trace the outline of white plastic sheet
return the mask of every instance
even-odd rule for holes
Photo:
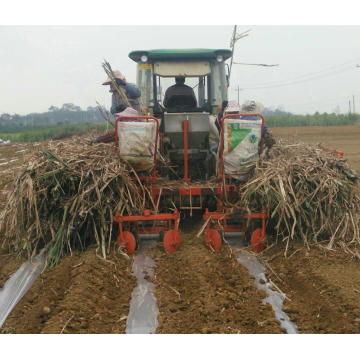
[[[139,251],[135,258],[132,269],[134,274],[138,280],[138,284],[133,291],[130,303],[130,309],[126,327],[126,334],[154,334],[158,325],[158,314],[159,312],[156,299],[153,294],[155,289],[155,285],[144,278],[145,275],[143,271],[145,270],[149,276],[153,276],[153,270],[151,266],[155,265],[155,261],[148,257],[146,254],[150,247],[154,246],[157,244],[156,240],[147,240],[141,242],[141,246]]]
[[[291,322],[290,319],[286,313],[282,311],[283,302],[285,298],[285,294],[274,291],[270,288],[271,284],[267,282],[265,274],[265,269],[262,264],[258,261],[256,257],[254,256],[239,252],[237,261],[248,269],[249,273],[255,277],[254,281],[258,289],[262,289],[266,292],[268,296],[262,300],[263,304],[270,303],[275,313],[275,318],[280,321],[282,327],[286,328],[288,334],[299,334],[296,325]],[[226,240],[230,243],[228,244],[235,249],[238,249],[242,247],[239,239],[230,239],[230,238]],[[264,280],[264,284],[260,284],[260,279]]]
[[[215,124],[216,118],[214,115],[210,115],[209,118],[209,140],[210,150],[215,156],[218,150],[220,140],[220,136],[219,131]]]
[[[0,293],[0,328],[5,322],[7,317],[15,306],[29,289],[33,283],[37,278],[40,274],[44,268],[46,259],[46,251],[42,250],[39,255],[35,256],[30,262],[30,260],[26,262],[21,266],[17,272],[13,274],[5,284],[4,287]]]

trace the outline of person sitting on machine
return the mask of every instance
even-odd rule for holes
[[[175,77],[176,84],[170,87],[166,90],[164,99],[163,104],[165,108],[183,107],[184,106],[192,108],[197,108],[197,100],[195,94],[193,90],[189,85],[185,85],[185,77]]]
[[[125,76],[118,70],[114,70],[115,80],[117,86],[121,87],[125,94],[132,108],[136,110],[140,116],[141,114],[140,103],[138,99],[141,95],[141,92],[135,84],[127,82]],[[112,93],[112,101],[110,110],[112,114],[120,113],[126,109],[127,105],[124,99],[123,100],[116,90],[109,76],[102,85],[110,85],[110,89],[109,92]]]

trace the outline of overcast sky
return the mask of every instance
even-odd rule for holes
[[[100,64],[104,57],[115,69],[119,69],[131,83],[136,81],[136,65],[127,55],[133,50],[164,48],[229,48],[233,26],[205,26],[0,26],[0,113],[21,114],[46,111],[52,105],[59,107],[64,103],[72,102],[84,109],[88,106],[96,106],[95,100],[107,107],[111,106],[108,87],[100,85],[107,78]],[[338,104],[342,112],[349,111],[349,102],[355,94],[355,105],[360,113],[360,68],[355,65],[360,63],[360,26],[238,26],[238,34],[252,28],[249,36],[236,42],[234,61],[246,63],[280,64],[276,67],[268,67],[233,65],[229,95],[230,100],[237,99],[236,87],[240,86],[240,103],[247,99],[260,101],[267,107],[283,106],[287,110],[300,113],[320,111],[332,112]],[[296,82],[302,83],[279,86]],[[306,81],[315,77],[319,79]]]

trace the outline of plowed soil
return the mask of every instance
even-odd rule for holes
[[[236,261],[237,255],[224,245],[218,253],[211,253],[206,249],[202,240],[195,238],[199,228],[195,228],[192,232],[180,231],[182,242],[181,247],[175,254],[167,255],[161,243],[149,250],[149,254],[156,262],[154,276],[147,280],[154,282],[156,287],[155,296],[158,300],[159,312],[159,325],[156,333],[234,333],[280,333],[286,331],[279,326],[280,322],[276,320],[271,305],[263,305],[261,299],[266,296],[262,290],[258,291],[254,283],[254,278]]]
[[[115,259],[114,255],[109,258],[113,263],[106,262],[95,255],[95,248],[90,248],[82,254],[75,254],[62,260],[54,269],[45,271],[36,281],[10,314],[0,331],[4,333],[53,333],[57,334],[62,333],[124,333],[126,325],[126,318],[128,314],[132,290],[136,285],[136,278],[132,276],[131,271],[132,262],[121,257]]]
[[[283,246],[279,245],[270,249],[266,253],[266,257],[270,266],[276,274],[283,282],[277,281],[276,276],[269,270],[269,278],[276,282],[278,287],[287,294],[291,301],[285,301],[283,310],[287,313],[292,321],[298,325],[298,330],[302,333],[360,333],[360,260],[355,260],[341,250],[325,253],[315,247],[309,251],[299,244],[294,244],[290,252],[290,259],[285,259],[282,250]]]

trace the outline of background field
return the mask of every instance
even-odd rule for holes
[[[356,125],[351,126],[331,126],[321,127],[317,126],[311,127],[300,127],[286,128],[288,127],[271,128],[277,140],[281,139],[302,141],[310,143],[322,143],[324,146],[344,152],[344,158],[348,159],[349,165],[359,173],[360,173],[360,126]]]

